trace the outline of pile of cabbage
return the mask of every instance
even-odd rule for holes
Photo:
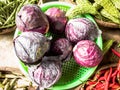
[[[93,67],[98,65],[101,61],[103,56],[102,53],[101,49],[99,47],[94,41],[101,33],[101,32],[94,23],[90,20],[86,18],[78,18],[70,19],[70,20],[65,16],[66,12],[56,7],[50,8],[44,12],[43,12],[39,6],[31,4],[27,5],[24,5],[20,10],[16,16],[16,25],[21,34],[14,38],[13,42],[14,44],[14,49],[17,56],[24,64],[28,66],[28,72],[31,78],[34,82],[38,84],[39,88],[42,89],[48,88],[55,84],[60,78],[62,74],[62,66],[64,62],[69,62],[72,56],[73,57],[76,63],[80,65],[80,66],[89,67]]]

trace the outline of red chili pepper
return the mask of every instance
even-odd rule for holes
[[[95,90],[104,90],[104,88],[98,88]]]
[[[111,85],[110,83],[111,88],[112,88],[116,90],[118,88],[120,88],[120,85],[116,83],[117,84]]]
[[[112,67],[110,67],[110,71],[109,71],[107,76],[106,74],[105,83],[105,89],[103,90],[108,90],[109,86],[110,76],[111,78],[112,72]]]
[[[120,59],[117,66],[117,70],[119,71],[120,74]]]
[[[86,85],[92,85],[97,83],[98,82],[92,81],[87,81]]]
[[[97,79],[101,77],[100,76],[106,72],[106,70],[100,70],[100,71],[96,73],[93,79],[93,81],[99,80]]]
[[[107,70],[104,75],[105,81],[107,79],[109,72],[109,70]]]
[[[98,90],[99,88],[104,89],[105,83],[100,82],[96,85],[95,89]]]
[[[112,83],[108,86],[110,87],[114,86],[116,82],[115,83],[116,77],[117,76],[113,76],[112,79]]]
[[[120,53],[113,49],[111,49],[113,53],[119,57],[120,57]]]
[[[117,75],[118,71],[117,69],[112,73],[111,77],[113,77]]]
[[[96,73],[93,79],[93,81],[97,81],[97,80],[100,76],[100,74],[98,73]]]
[[[112,84],[116,84],[115,83],[116,76],[113,76],[112,80]]]
[[[117,76],[117,80],[120,85],[120,73],[118,71]]]
[[[94,89],[94,85],[90,85],[88,86],[87,86],[85,90],[94,90],[93,87]]]
[[[98,81],[102,81],[105,80],[105,77],[103,76],[99,78]]]
[[[88,85],[85,90],[96,90],[94,87],[99,83],[97,82],[94,84]]]
[[[102,86],[100,88],[96,88],[96,90],[104,90],[104,85],[100,85]]]

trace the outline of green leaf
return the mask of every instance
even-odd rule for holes
[[[110,49],[114,42],[114,40],[108,40],[104,42],[103,45],[103,55],[105,55],[109,50]]]

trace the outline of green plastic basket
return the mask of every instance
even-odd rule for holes
[[[68,90],[75,87],[84,82],[93,74],[97,67],[98,66],[90,68],[83,67],[79,65],[75,62],[73,58],[72,57],[70,61],[64,63],[62,68],[63,72],[62,70],[62,76],[58,82],[56,83],[51,87],[48,89],[55,90]],[[48,2],[44,4],[40,5],[41,8],[44,13],[48,8],[55,7],[59,8],[66,11],[70,9],[73,5],[74,7],[74,5],[64,2],[60,2],[56,1],[57,2]],[[28,67],[22,63],[19,59],[18,62],[19,60],[19,65],[22,72],[27,76],[28,76]],[[102,49],[102,38],[101,36],[97,38],[96,38],[95,42],[96,42],[98,46]],[[91,20],[96,24],[96,23],[92,17],[88,14],[82,16]],[[17,29],[16,29],[14,37],[16,37],[16,36],[21,34],[21,32]]]

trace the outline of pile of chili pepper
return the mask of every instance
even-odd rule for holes
[[[92,79],[88,80],[84,85],[84,90],[120,90],[120,59],[117,64],[110,65],[103,67],[102,67],[96,72]],[[120,57],[120,53],[114,49],[111,49],[113,53],[119,57]]]

